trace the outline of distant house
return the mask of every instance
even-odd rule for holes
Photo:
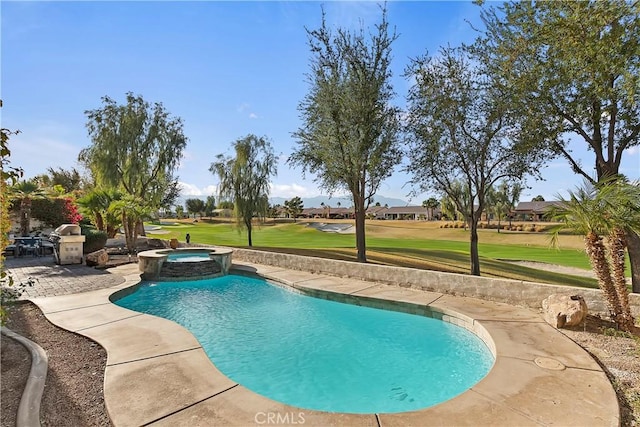
[[[216,217],[221,217],[228,218],[232,216],[233,214],[233,210],[231,209],[214,209],[212,212],[213,216]]]
[[[321,208],[304,208],[300,214],[299,217],[306,218],[321,218],[326,216],[326,211]]]
[[[426,220],[429,216],[429,209],[425,207],[419,206],[407,206],[403,207],[388,207],[384,213],[384,218],[388,220]]]
[[[366,217],[372,219],[384,219],[385,217],[384,215],[388,208],[383,206],[371,206],[367,209],[366,213]]]
[[[561,202],[555,201],[532,201],[530,202],[520,202],[512,212],[512,219],[526,221],[541,221],[545,220],[544,216],[548,211],[551,206],[557,206]]]
[[[354,209],[352,208],[334,207],[326,206],[322,208],[305,208],[299,216],[305,218],[318,218],[341,219],[347,219],[354,218]]]

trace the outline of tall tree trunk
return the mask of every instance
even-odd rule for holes
[[[125,235],[125,240],[127,248],[129,254],[133,254],[135,247],[135,241],[134,237],[135,229],[135,221],[132,220],[123,212],[122,217],[123,230]]]
[[[629,256],[630,262],[632,282],[632,292],[636,293],[640,293],[640,236],[634,233],[627,229],[625,232],[625,238]]]
[[[136,222],[136,229],[137,233],[135,233],[139,236],[145,236],[146,238],[146,233],[144,228],[144,224],[142,219],[141,219]]]
[[[101,213],[97,211],[94,211],[96,219],[96,225],[97,229],[101,231],[105,231],[104,219]]]
[[[247,229],[248,239],[248,246],[251,247],[252,247],[252,222],[250,218],[248,221],[245,221],[245,225]]]
[[[365,218],[364,199],[361,197],[357,197],[354,193],[355,224],[356,228],[356,237],[357,259],[358,262],[367,263],[366,252],[365,223]]]
[[[613,319],[617,324],[617,317],[621,314],[622,310],[618,295],[613,282],[610,266],[606,256],[606,250],[601,237],[591,231],[585,238],[585,243],[586,251],[597,278],[599,286],[603,292]]]
[[[25,197],[21,200],[20,219],[20,231],[22,236],[28,236],[30,231],[31,209],[31,200],[29,197]]]
[[[634,327],[634,321],[629,302],[625,273],[625,234],[624,230],[618,228],[613,230],[609,237],[609,243],[611,262],[613,281],[622,310],[620,317],[616,322],[620,328],[625,331],[632,331]]]
[[[480,276],[480,268],[478,247],[477,218],[474,218],[469,221],[470,225],[470,251],[471,273],[473,275]]]

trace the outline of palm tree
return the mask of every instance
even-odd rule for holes
[[[120,218],[108,210],[113,202],[122,199],[122,193],[114,189],[94,189],[86,194],[77,201],[82,209],[84,214],[90,217],[94,222],[97,229],[106,232],[109,238],[115,237],[116,232],[120,225]]]
[[[634,319],[631,313],[628,297],[628,291],[624,274],[625,260],[625,246],[624,232],[625,228],[636,234],[640,234],[640,185],[627,183],[620,180],[615,181],[610,179],[601,183],[596,187],[587,182],[575,191],[569,191],[569,199],[558,197],[560,203],[549,210],[548,217],[561,223],[552,229],[552,244],[557,245],[559,231],[567,228],[584,236],[586,250],[602,291],[607,301],[612,318],[620,329],[631,332],[634,327]]]
[[[143,220],[149,217],[153,210],[145,204],[144,200],[130,195],[126,195],[121,199],[112,202],[109,208],[109,212],[121,218],[126,244],[129,254],[133,254],[137,246],[138,229],[137,224]]]
[[[330,205],[323,202],[322,201],[321,205],[324,211],[325,209],[326,213],[325,215],[327,219],[330,217],[331,209]]]
[[[434,211],[440,204],[440,203],[436,198],[432,197],[428,199],[423,201],[421,206],[428,209],[428,220],[433,220],[434,215]]]
[[[20,200],[20,233],[24,236],[28,235],[30,231],[31,211],[32,200],[45,198],[45,191],[34,181],[20,181],[11,187],[12,199],[15,200]]]

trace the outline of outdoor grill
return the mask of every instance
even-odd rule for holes
[[[79,226],[75,224],[64,224],[54,230],[54,232],[50,234],[49,239],[54,244],[54,254],[57,264],[81,264],[83,261],[83,243],[85,240],[85,236],[81,234],[81,230]]]

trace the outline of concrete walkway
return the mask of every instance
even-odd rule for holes
[[[307,426],[375,426],[488,425],[523,426],[578,425],[618,426],[619,411],[615,392],[601,368],[588,353],[561,333],[546,324],[536,312],[508,305],[423,291],[254,264],[233,264],[237,272],[256,274],[319,297],[431,315],[471,330],[484,340],[497,357],[494,367],[486,377],[460,396],[433,407],[418,411],[395,414],[347,414],[319,412],[292,407],[261,396],[232,381],[217,370],[191,333],[171,321],[125,309],[111,303],[109,298],[114,292],[128,288],[140,282],[136,265],[126,265],[111,270],[114,275],[124,277],[125,281],[112,287],[74,295],[30,298],[54,324],[97,341],[108,351],[104,390],[107,410],[115,426],[165,425],[170,426],[250,425],[279,424],[303,424]]]

